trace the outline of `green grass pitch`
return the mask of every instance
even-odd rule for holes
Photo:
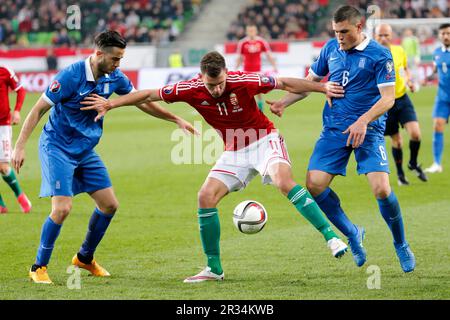
[[[148,116],[135,108],[128,107],[111,112],[105,119],[104,135],[97,149],[109,170],[120,205],[119,210],[96,253],[97,260],[111,272],[112,277],[105,279],[89,277],[84,269],[81,273],[81,289],[70,289],[71,275],[66,272],[71,260],[82,243],[94,204],[87,195],[79,195],[74,200],[72,212],[64,224],[49,266],[49,273],[55,284],[50,286],[32,284],[27,277],[29,267],[33,263],[38,245],[42,223],[50,212],[50,199],[38,199],[40,183],[40,167],[37,150],[38,138],[45,121],[41,121],[27,144],[27,158],[19,177],[22,186],[33,203],[33,212],[27,215],[21,213],[12,192],[4,182],[0,183],[0,191],[8,206],[10,213],[0,216],[0,299],[295,299],[450,299],[450,249],[449,245],[450,205],[450,132],[446,133],[444,161],[444,173],[429,176],[429,183],[422,183],[408,171],[407,176],[411,183],[409,187],[398,187],[395,174],[391,175],[391,182],[401,204],[408,239],[417,259],[417,270],[410,275],[402,272],[393,248],[390,232],[382,219],[365,177],[356,175],[353,157],[349,165],[347,177],[334,179],[333,188],[340,196],[344,209],[352,220],[366,228],[365,246],[368,252],[368,262],[361,268],[356,267],[349,252],[340,260],[332,257],[321,236],[273,186],[263,186],[257,177],[244,191],[229,195],[219,205],[222,232],[221,250],[226,279],[220,283],[183,284],[183,279],[198,272],[205,262],[200,241],[196,214],[197,192],[209,171],[210,165],[176,165],[171,162],[171,151],[176,144],[170,138],[175,125]],[[304,185],[307,164],[321,127],[322,96],[313,95],[287,110],[281,120],[269,114],[286,139],[296,181]],[[235,205],[246,199],[254,199],[263,203],[268,211],[269,220],[263,231],[254,235],[242,235],[232,224],[232,211]],[[419,160],[425,167],[431,164],[432,123],[431,114],[436,88],[424,88],[412,96],[424,135]],[[185,104],[173,104],[169,109],[191,121],[201,118]],[[28,94],[22,115],[23,119],[40,95]],[[380,273],[379,289],[368,289],[374,267]],[[388,141],[387,147],[392,171],[393,163]],[[267,97],[280,97],[282,92],[274,92]],[[405,163],[410,152],[404,148]],[[14,138],[18,135],[19,127],[14,127]]]

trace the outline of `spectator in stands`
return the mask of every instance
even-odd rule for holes
[[[53,48],[49,48],[47,51],[46,64],[47,62],[47,70],[50,71],[55,71],[58,69],[57,66],[58,63],[57,58],[54,52]]]
[[[239,40],[242,36],[240,27],[254,23],[258,28],[263,37],[274,39],[304,39],[310,36],[310,30],[315,33],[315,28],[318,18],[323,17],[328,5],[328,1],[285,0],[255,0],[251,5],[243,9],[239,14],[237,20],[232,23],[227,33],[227,39],[231,41]]]
[[[53,40],[53,43],[58,46],[70,46],[71,44],[71,40],[68,34],[68,32],[66,28],[61,28]]]
[[[58,45],[68,46],[74,44],[87,44],[93,41],[92,36],[107,29],[115,29],[130,42],[149,42],[153,44],[164,42],[174,41],[182,31],[186,23],[193,14],[198,14],[202,5],[208,1],[200,0],[115,0],[96,1],[82,0],[77,2],[83,17],[82,29],[77,31],[73,30],[68,34],[64,31],[67,15],[67,7],[71,4],[61,0],[46,1],[42,0],[1,0],[0,5],[0,43],[8,46],[17,44],[19,38],[24,43],[37,43],[43,45]],[[72,37],[72,33],[78,33],[78,36]]]

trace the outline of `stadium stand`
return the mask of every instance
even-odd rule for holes
[[[381,18],[438,18],[450,16],[450,9],[446,0],[350,0],[346,1],[318,0],[309,1],[305,0],[252,0],[247,7],[242,10],[234,22],[232,22],[227,33],[227,39],[230,41],[237,41],[245,36],[245,25],[253,23],[257,25],[261,36],[267,39],[278,40],[299,40],[312,37],[327,38],[334,35],[329,23],[323,24],[319,23],[325,19],[329,19],[327,12],[332,6],[336,6],[340,4],[346,4],[353,5],[360,8],[364,13],[369,5],[376,5],[380,7],[381,11]],[[318,26],[326,26],[326,31],[321,30]]]
[[[312,1],[304,0],[255,0],[242,10],[235,21],[231,25],[227,33],[227,40],[232,41],[239,40],[245,36],[245,26],[251,23],[257,24],[261,37],[268,39],[281,39],[288,40],[303,39],[317,35],[317,21],[324,18],[328,8],[329,0],[316,0]]]
[[[450,10],[447,0],[406,0],[408,1],[400,0],[348,0],[347,3],[358,7],[362,10],[364,10],[370,5],[376,5],[380,7],[382,13],[382,17],[387,19],[396,18],[441,18],[450,16]]]
[[[0,4],[0,44],[8,46],[15,46],[26,47],[32,45],[53,45],[58,46],[91,45],[93,35],[106,29],[114,29],[122,33],[129,43],[147,43],[156,44],[174,41],[184,29],[187,23],[195,17],[207,0],[120,0],[90,1],[82,0],[77,2],[81,13],[81,30],[66,30],[67,9],[70,4],[61,0],[3,0]]]

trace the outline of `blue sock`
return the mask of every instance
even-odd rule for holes
[[[96,208],[93,213],[89,222],[87,234],[85,239],[79,251],[80,254],[87,260],[91,261],[93,257],[95,251],[97,247],[104,235],[113,217],[113,214],[106,214],[102,212],[97,208]]]
[[[356,235],[357,231],[356,227],[349,219],[345,214],[340,205],[340,200],[335,192],[332,189],[328,188],[316,197],[314,197],[317,203],[321,209],[326,215],[331,222],[347,237],[351,237]]]
[[[377,199],[380,211],[384,219],[388,225],[390,229],[394,239],[394,244],[401,245],[406,243],[403,222],[400,208],[398,200],[393,192],[386,198],[384,199]]]
[[[442,132],[434,132],[433,135],[433,150],[434,162],[440,165],[441,164],[443,151],[444,145],[444,137]]]
[[[40,266],[47,266],[49,262],[54,246],[54,244],[60,232],[62,225],[56,224],[49,216],[44,223],[42,227],[40,245],[38,249],[36,260],[36,264]]]

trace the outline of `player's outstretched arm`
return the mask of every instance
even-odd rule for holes
[[[293,78],[278,78],[277,88],[280,89],[290,91],[283,98],[277,101],[266,101],[270,106],[271,112],[281,117],[285,109],[291,105],[307,97],[311,91],[326,93],[328,101],[331,107],[331,97],[343,97],[344,89],[333,82],[319,83],[322,79],[314,76],[310,73],[306,78],[306,80]],[[314,89],[307,91],[302,90]]]
[[[25,120],[22,128],[20,132],[13,151],[11,164],[18,174],[25,160],[25,146],[28,139],[31,134],[38,123],[42,117],[51,107],[45,100],[41,97],[33,107],[27,116]]]
[[[144,112],[154,117],[168,121],[176,123],[180,129],[187,133],[196,134],[194,135],[199,135],[199,132],[195,129],[193,125],[184,119],[172,113],[157,103],[153,102],[147,102],[135,105]]]
[[[89,95],[80,103],[86,107],[79,108],[84,111],[89,110],[96,110],[98,114],[95,119],[95,122],[106,114],[109,110],[123,106],[140,104],[145,102],[158,101],[162,100],[159,94],[159,90],[155,89],[150,89],[146,90],[139,90],[122,96],[114,99],[106,99],[96,94]]]
[[[359,117],[357,121],[356,121],[343,132],[345,134],[349,134],[347,141],[347,147],[351,143],[353,148],[358,148],[364,141],[367,129],[368,124],[373,121],[377,119],[382,115],[388,111],[394,105],[395,99],[395,86],[394,85],[390,86],[380,87],[379,89],[381,97],[366,113]]]
[[[300,94],[308,92],[318,92],[326,94],[328,97],[339,98],[344,97],[344,88],[337,83],[331,82],[321,83],[304,79],[294,78],[283,78],[277,78],[277,89],[288,91],[292,93]]]

